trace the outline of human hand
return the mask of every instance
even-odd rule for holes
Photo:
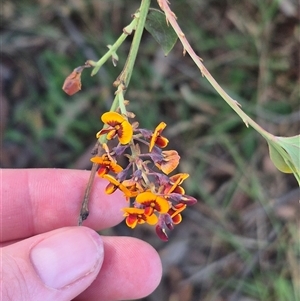
[[[137,239],[126,237],[101,237],[93,230],[99,230],[113,226],[123,219],[121,209],[127,205],[123,195],[116,192],[112,195],[105,195],[104,190],[106,183],[99,179],[95,181],[90,200],[90,215],[84,223],[85,227],[76,227],[84,189],[90,173],[85,171],[53,169],[29,169],[19,170],[1,169],[0,173],[1,193],[0,205],[1,211],[1,235],[0,239],[1,253],[1,286],[3,300],[34,300],[53,301],[78,300],[99,301],[135,299],[144,297],[152,292],[157,286],[161,278],[161,263],[157,252],[148,244]]]

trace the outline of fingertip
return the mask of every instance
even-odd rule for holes
[[[158,254],[154,248],[147,243],[138,239],[127,237],[103,237],[105,257],[102,267],[95,281],[77,300],[88,300],[92,301],[100,299],[104,301],[111,300],[121,300],[138,299],[147,296],[153,292],[159,284],[162,276],[162,265]]]
[[[55,230],[35,236],[2,248],[1,257],[3,280],[3,291],[4,300],[71,300],[88,288],[97,276],[102,265],[104,253],[103,242],[100,236],[94,231],[88,228],[82,227],[68,227]]]
[[[69,228],[64,228],[41,235],[42,239],[37,241],[30,250],[30,258],[35,270],[45,285],[52,288],[59,289],[70,285],[92,273],[96,276],[102,265],[104,252],[102,238],[94,231],[85,227],[71,227]]]
[[[149,295],[156,289],[159,284],[161,280],[162,274],[162,265],[161,260],[158,253],[151,245],[146,242],[139,239],[134,238],[130,237],[123,237],[119,244],[116,247],[121,255],[120,257],[125,261],[124,266],[126,270],[126,284],[122,287],[126,287],[127,284],[132,286],[127,290],[128,294],[127,298],[137,299],[142,298]],[[106,242],[104,239],[104,246],[106,246]],[[126,256],[124,255],[129,252]],[[125,248],[126,253],[124,251]]]
[[[159,284],[162,276],[162,266],[160,257],[156,250],[148,243],[139,239],[131,237],[123,237],[116,243],[114,238],[103,237],[104,243],[105,254],[113,250],[117,255],[115,259],[123,262],[123,268],[126,275],[125,283],[120,282],[120,291],[127,286],[128,298],[141,298],[146,296],[153,292]],[[112,264],[110,260],[107,261]],[[108,264],[105,261],[104,264]]]
[[[130,243],[132,247],[131,250],[132,254],[130,266],[131,270],[130,274],[132,283],[134,283],[134,288],[131,292],[137,295],[132,295],[131,299],[132,298],[142,298],[149,295],[156,289],[159,284],[161,280],[162,274],[162,265],[160,257],[158,253],[155,248],[146,242],[139,239],[133,238],[127,238],[132,242]],[[136,289],[141,287],[144,289]]]

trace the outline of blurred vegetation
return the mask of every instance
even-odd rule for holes
[[[145,32],[131,83],[126,96],[130,101],[129,110],[135,112],[142,127],[153,129],[161,120],[168,124],[166,135],[170,140],[170,148],[177,149],[182,158],[179,171],[191,174],[185,185],[188,194],[198,198],[199,202],[184,214],[184,221],[171,234],[167,244],[158,240],[152,229],[142,226],[132,232],[122,224],[103,233],[111,235],[132,235],[148,241],[161,253],[164,269],[164,278],[157,290],[144,300],[225,301],[295,301],[299,300],[300,275],[299,270],[299,230],[297,225],[299,192],[296,181],[292,175],[282,174],[271,164],[266,143],[254,130],[246,128],[240,119],[216,93],[201,75],[188,56],[184,57],[179,42],[166,58],[156,42]],[[72,0],[62,1],[38,0],[11,1],[3,0],[1,15],[1,124],[1,168],[28,168],[51,167],[89,169],[91,165],[89,161],[91,149],[95,143],[95,133],[102,127],[99,116],[110,107],[114,91],[112,83],[121,71],[129,50],[131,37],[123,44],[118,53],[120,59],[117,67],[107,63],[94,78],[89,77],[88,71],[83,73],[83,87],[81,92],[69,98],[61,89],[65,77],[76,67],[83,64],[87,59],[99,59],[107,50],[106,45],[114,42],[131,19],[131,15],[139,6],[139,1]],[[179,23],[195,50],[204,60],[204,64],[225,90],[242,105],[244,111],[273,135],[290,136],[299,134],[300,115],[299,110],[299,56],[300,30],[296,1],[291,0],[235,1],[176,0],[171,2]]]

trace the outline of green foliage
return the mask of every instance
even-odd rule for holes
[[[276,167],[281,171],[285,173],[293,173],[295,176],[300,186],[300,135],[292,137],[274,137],[274,139],[268,140],[270,155],[271,158]]]
[[[163,50],[165,55],[168,55],[169,53],[173,48],[177,40],[177,36],[173,28],[166,23],[166,18],[164,14],[160,11],[155,9],[150,9],[148,13],[147,18],[145,25],[145,29],[152,35],[155,40],[159,43]]]

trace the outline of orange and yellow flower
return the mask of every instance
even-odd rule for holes
[[[143,192],[144,190],[140,183],[136,181],[133,179],[126,179],[128,180],[124,180],[122,183],[131,193],[131,197],[134,197]]]
[[[98,156],[91,158],[91,162],[99,164],[99,168],[97,172],[98,176],[102,177],[110,171],[117,173],[121,172],[123,169],[122,167],[115,162],[106,154],[105,154],[100,157]]]
[[[135,228],[137,224],[140,224],[147,223],[151,225],[155,225],[158,221],[157,215],[153,214],[153,211],[148,208],[142,208],[144,209],[136,208],[123,208],[125,219],[127,226],[131,228]]]
[[[185,173],[179,173],[174,175],[169,178],[169,183],[165,184],[164,187],[164,194],[168,194],[173,192],[181,194],[184,194],[185,192],[184,188],[180,186],[185,179],[189,177],[189,174]]]
[[[118,188],[119,189],[124,193],[126,197],[132,197],[132,193],[120,182],[112,176],[108,174],[104,174],[102,177],[110,182],[106,187],[105,191],[107,194],[111,194],[115,192]]]
[[[153,193],[149,191],[147,191],[138,195],[135,200],[137,203],[143,205],[146,209],[147,207],[152,208],[152,211],[156,210],[158,212],[163,214],[168,212],[170,206],[168,201],[164,198],[156,195]]]
[[[105,112],[101,117],[102,122],[107,125],[109,126],[99,131],[96,136],[98,139],[102,134],[107,134],[107,140],[110,140],[117,136],[121,144],[127,144],[131,141],[133,134],[133,129],[131,125],[125,117],[124,117],[120,114],[116,112]]]
[[[152,136],[151,137],[149,145],[149,151],[151,152],[154,146],[155,145],[160,146],[158,147],[162,148],[166,147],[169,141],[168,139],[163,136],[161,136],[162,131],[163,131],[166,126],[166,123],[162,122],[155,128],[155,130]]]
[[[182,221],[182,217],[180,213],[188,206],[185,204],[180,203],[175,205],[174,205],[169,209],[168,213],[172,219],[173,224],[178,224]]]
[[[128,202],[129,208],[122,209],[124,213],[125,220],[128,227],[134,228],[139,224],[143,224],[156,225],[156,233],[162,240],[167,241],[168,239],[167,230],[173,230],[175,225],[179,224],[182,220],[182,212],[188,206],[194,204],[197,200],[191,196],[185,195],[185,190],[181,185],[185,179],[190,175],[186,173],[179,173],[169,177],[168,174],[175,170],[179,163],[180,157],[176,150],[169,150],[163,151],[162,148],[166,147],[169,141],[161,134],[166,127],[166,123],[162,122],[155,128],[154,132],[146,129],[139,129],[138,124],[134,125],[130,124],[127,119],[130,115],[122,115],[116,112],[107,112],[102,115],[101,119],[105,125],[102,130],[97,133],[97,139],[102,135],[106,135],[108,142],[101,144],[104,150],[103,155],[93,157],[91,161],[99,165],[98,175],[109,182],[105,190],[108,195],[118,190],[122,191],[128,201],[135,199],[134,202]],[[124,169],[118,164],[117,159],[121,156],[125,157],[129,164]],[[116,137],[119,141],[118,146],[110,147],[110,141]],[[149,145],[149,152],[145,152],[141,144]],[[153,164],[160,170],[153,170]]]
[[[162,151],[162,159],[158,161],[155,162],[155,165],[166,174],[168,174],[171,172],[178,166],[180,158],[177,151],[173,150],[168,150],[170,151]]]

